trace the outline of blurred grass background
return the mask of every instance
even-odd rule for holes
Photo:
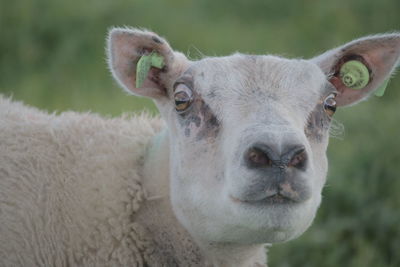
[[[355,38],[372,33],[400,30],[400,0],[339,0],[335,1],[211,0],[195,1],[175,0],[87,1],[71,0],[0,0],[0,92],[31,105],[50,111],[76,110],[81,111],[91,110],[106,115],[117,116],[123,112],[147,109],[156,112],[153,104],[148,100],[125,95],[112,79],[106,67],[104,48],[107,29],[112,26],[128,25],[149,28],[167,37],[172,46],[193,58],[199,57],[201,53],[208,55],[225,55],[237,51],[255,54],[271,53],[291,57],[310,57]],[[335,117],[347,127],[343,140],[331,139],[329,151],[330,167],[327,186],[324,191],[324,199],[313,226],[299,239],[283,244],[274,245],[269,254],[269,266],[325,266],[400,266],[400,77],[395,77],[391,81],[384,98],[373,98],[357,106],[338,111]]]

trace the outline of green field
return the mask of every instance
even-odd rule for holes
[[[185,53],[191,58],[198,58],[202,55],[226,55],[237,51],[254,54],[272,53],[290,57],[300,57],[307,58],[357,37],[374,33],[400,30],[400,0],[343,0],[331,1],[213,0],[193,1],[175,0],[87,1],[69,0],[0,0],[0,93],[52,112],[70,110],[84,111],[88,110],[111,116],[117,116],[123,112],[147,109],[156,112],[154,105],[146,99],[129,96],[120,89],[112,79],[107,69],[105,59],[105,36],[111,26],[128,25],[149,28],[166,37],[174,48]],[[348,266],[361,267],[400,266],[400,79],[399,75],[392,79],[384,97],[371,99],[357,106],[340,110],[336,114],[336,120],[344,124],[346,129],[340,138],[332,138],[329,150],[330,165],[328,182],[323,194],[323,201],[314,224],[300,239],[283,244],[275,245],[270,251],[270,266],[312,266],[319,267]]]

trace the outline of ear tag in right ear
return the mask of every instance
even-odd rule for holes
[[[357,60],[350,60],[342,65],[340,69],[340,73],[339,73],[341,81],[343,82],[343,84],[349,88],[359,90],[359,89],[363,89],[369,82],[370,78],[369,71],[368,69],[364,64]]]
[[[140,88],[146,79],[150,70],[151,67],[159,68],[160,69],[164,67],[164,60],[162,56],[155,52],[151,52],[150,54],[141,56],[141,57],[137,63],[136,70],[136,88]]]
[[[384,94],[387,86],[389,82],[389,79],[386,79],[383,83],[379,88],[375,90],[374,95],[380,97],[382,97]]]

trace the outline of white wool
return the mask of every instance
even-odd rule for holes
[[[134,117],[126,116],[119,118],[104,118],[96,114],[68,112],[58,115],[46,113],[0,96],[0,266],[143,266],[151,247],[148,239],[143,233],[144,227],[135,221],[135,214],[145,197],[140,174],[144,153],[151,138],[163,127],[161,119],[142,115]]]

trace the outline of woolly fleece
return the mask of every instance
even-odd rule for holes
[[[160,118],[151,118],[145,114],[133,117],[126,115],[119,118],[105,118],[89,113],[66,112],[59,115],[46,113],[0,96],[0,266],[143,266],[146,259],[152,252],[151,242],[143,234],[145,230],[135,219],[135,215],[146,195],[141,184],[141,169],[145,152],[150,140],[164,126]]]

